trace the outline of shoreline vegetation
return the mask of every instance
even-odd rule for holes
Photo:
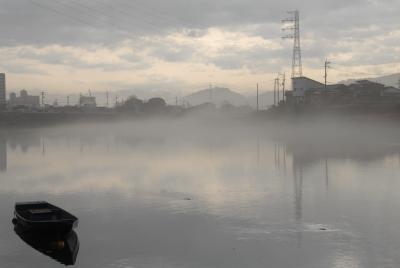
[[[234,105],[226,100],[218,102],[206,101],[196,105],[191,105],[187,102],[180,105],[168,105],[163,98],[155,97],[145,101],[134,96],[130,97],[111,108],[107,107],[98,107],[94,102],[89,105],[61,106],[46,105],[34,108],[21,105],[14,107],[10,107],[4,111],[0,112],[0,127],[25,126],[45,126],[69,123],[105,122],[145,120],[154,118],[165,119],[200,118],[215,121],[230,119],[241,121],[270,121],[314,119],[327,117],[354,120],[400,121],[400,97],[394,89],[386,87],[380,84],[367,81],[359,81],[358,83],[329,90],[308,90],[303,98],[294,97],[293,91],[287,91],[285,98],[265,109],[258,109],[248,105],[238,104]],[[390,90],[391,95],[386,91]]]
[[[247,107],[237,107],[233,106],[216,108],[215,105],[210,103],[188,108],[172,106],[159,107],[154,110],[143,111],[127,110],[115,108],[100,112],[96,111],[59,112],[53,111],[16,111],[0,112],[0,128],[9,127],[35,127],[74,123],[103,123],[121,121],[129,121],[159,119],[173,119],[177,120],[189,118],[199,118],[212,121],[216,121],[230,119],[236,121],[254,121],[258,122],[273,121],[281,121],[316,120],[326,118],[350,121],[387,121],[400,122],[400,107],[392,107],[388,108],[380,107],[361,107],[357,106],[320,108],[302,107],[290,108],[283,106],[270,107],[270,109],[257,111]]]

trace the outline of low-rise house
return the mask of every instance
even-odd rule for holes
[[[325,85],[319,82],[309,78],[305,77],[294,77],[296,78],[292,78],[293,91],[292,96],[293,97],[295,102],[297,103],[301,103],[305,101],[306,94],[310,91],[321,90],[325,88]]]
[[[286,91],[286,104],[290,106],[294,105],[313,106],[319,106],[323,107],[331,105],[379,105],[381,106],[389,103],[394,104],[400,103],[400,89],[392,87],[387,87],[381,84],[367,80],[361,80],[349,85],[340,84],[326,85],[305,77],[299,77],[297,78],[293,78],[293,91]]]

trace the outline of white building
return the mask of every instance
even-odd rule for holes
[[[93,96],[85,96],[81,95],[79,99],[79,105],[82,107],[92,108],[96,108],[97,104],[96,103],[96,98]]]
[[[300,100],[304,98],[305,96],[306,91],[311,90],[321,90],[325,88],[325,85],[319,82],[306,77],[295,77],[297,78],[292,78],[293,88],[293,97]]]
[[[21,90],[20,92],[20,96],[18,97],[14,92],[10,94],[9,105],[10,109],[11,108],[18,106],[23,106],[29,108],[40,108],[40,98],[41,97],[37,96],[28,95],[28,92],[25,90]]]

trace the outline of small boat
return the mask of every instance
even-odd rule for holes
[[[38,251],[44,254],[65,265],[74,265],[76,261],[79,249],[79,240],[77,234],[73,231],[66,234],[48,233],[40,233],[23,230],[19,225],[15,225],[14,228],[15,233],[26,243],[33,248]]]
[[[66,211],[62,209],[44,201],[40,201],[38,202],[32,202],[16,203],[15,206],[14,217],[13,221],[14,225],[17,225],[26,230],[38,232],[48,232],[67,233],[69,232],[78,225],[78,219],[74,216]]]

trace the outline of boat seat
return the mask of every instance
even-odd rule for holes
[[[46,208],[42,208],[44,209],[29,209],[29,214],[32,220],[44,220],[49,219],[54,220],[58,218],[59,210],[50,209]]]

